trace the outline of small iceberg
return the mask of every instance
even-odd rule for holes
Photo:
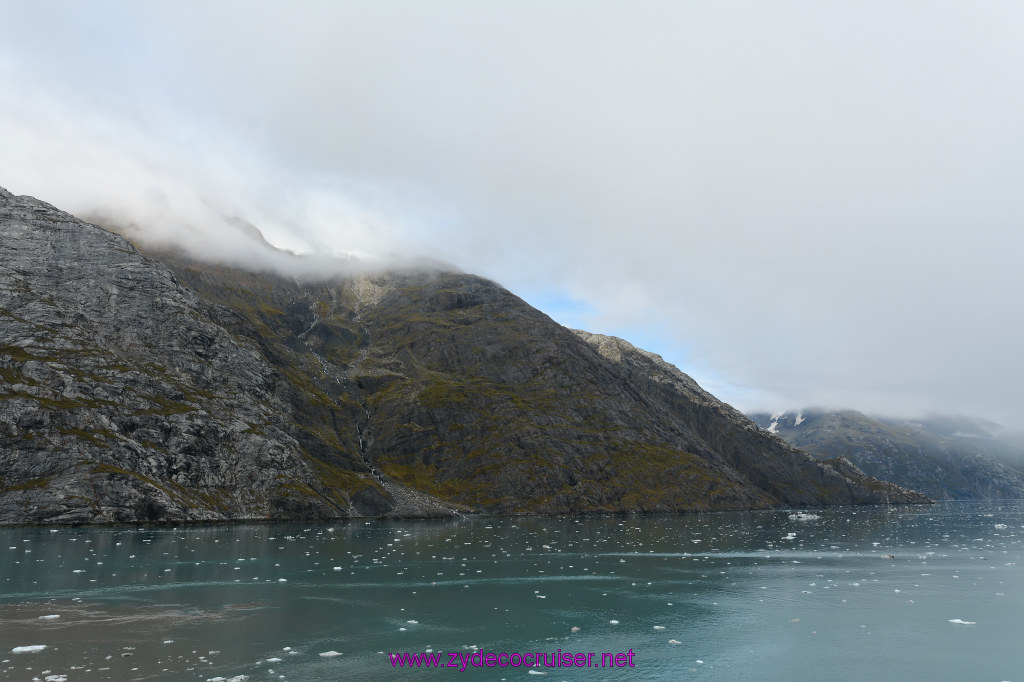
[[[972,621],[965,621],[959,618],[954,619],[949,619],[948,622],[956,624],[969,625],[976,625],[976,622]]]
[[[819,515],[810,513],[802,512],[796,512],[798,513],[789,514],[788,517],[790,520],[807,521],[812,520],[816,520],[821,519]]]
[[[11,651],[13,653],[36,653],[45,649],[48,645],[28,645],[24,646],[18,646],[14,647]]]
[[[319,656],[325,658],[330,658],[339,656],[343,655],[341,653],[333,650],[319,653]]]

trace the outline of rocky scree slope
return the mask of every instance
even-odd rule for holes
[[[857,411],[804,410],[800,412],[787,412],[780,415],[756,414],[751,417],[761,428],[770,429],[791,444],[821,458],[845,457],[869,474],[919,490],[936,499],[1024,498],[1024,475],[990,458],[987,449],[1001,445],[976,428],[969,436],[958,437],[937,419],[932,419],[938,428],[932,427],[929,421],[915,422],[869,417]]]
[[[143,255],[122,237],[81,222],[43,202],[0,192],[0,522],[108,522],[150,520],[448,515],[476,511],[565,513],[750,508],[777,505],[927,501],[921,495],[862,476],[852,465],[818,463],[753,426],[674,368],[614,339],[628,351],[609,358],[597,336],[584,340],[492,282],[457,272],[414,271],[307,281],[195,262],[175,253]]]

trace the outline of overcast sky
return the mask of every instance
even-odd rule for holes
[[[995,1],[605,2],[387,2],[51,2],[0,0],[0,185],[80,214],[116,216],[157,236],[226,255],[238,247],[224,216],[244,216],[277,245],[305,252],[386,257],[411,254],[438,258],[500,282],[564,324],[621,336],[661,354],[742,410],[828,405],[896,415],[935,411],[987,416],[1011,426],[1024,426],[1024,274],[1024,3]]]

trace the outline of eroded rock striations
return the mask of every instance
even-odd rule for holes
[[[667,363],[620,340],[570,332],[493,282],[461,273],[423,270],[307,281],[192,261],[174,253],[144,255],[125,239],[29,197],[16,197],[0,188],[0,522],[90,523],[183,520],[448,515],[481,511],[563,513],[748,508],[778,505],[928,501],[916,493],[866,477],[852,467],[819,463],[757,428]]]

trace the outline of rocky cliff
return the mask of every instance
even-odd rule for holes
[[[679,372],[618,340],[579,338],[495,283],[463,273],[423,270],[306,280],[194,262],[174,253],[143,255],[127,240],[36,200],[0,191],[0,522],[63,522],[446,515],[475,511],[560,513],[748,508],[785,504],[920,502],[924,497],[864,476],[852,468],[818,463],[759,430]]]
[[[792,445],[822,458],[845,457],[869,474],[919,490],[937,499],[1024,498],[1024,475],[993,459],[988,450],[1000,451],[1006,447],[989,436],[982,426],[965,419],[933,418],[914,421],[870,417],[853,410],[831,411],[809,409],[775,415],[761,414],[752,415],[752,419],[760,426],[783,438]]]

